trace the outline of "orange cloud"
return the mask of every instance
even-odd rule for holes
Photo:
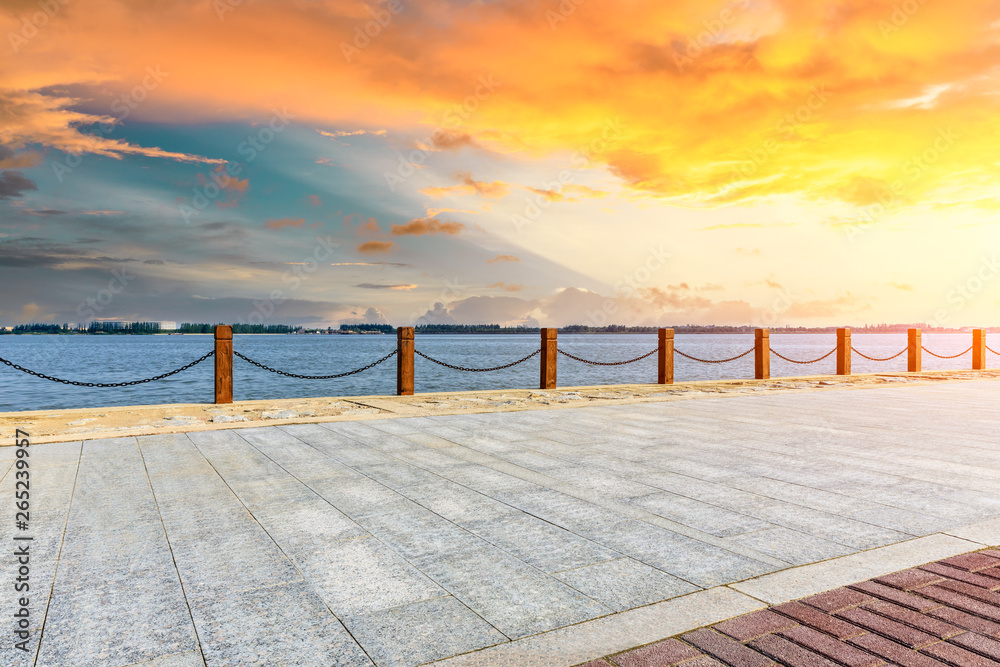
[[[432,0],[408,1],[405,21],[396,22],[349,63],[339,57],[315,58],[369,17],[365,4],[352,0],[292,4],[265,0],[239,4],[88,0],[85,10],[68,5],[0,68],[5,88],[0,106],[0,142],[19,150],[28,145],[116,156],[133,153],[191,162],[213,162],[213,158],[132,145],[122,140],[86,136],[79,127],[115,119],[113,115],[73,111],[74,99],[91,99],[101,109],[140,84],[150,63],[163,63],[169,77],[132,111],[129,121],[198,123],[269,118],[277,100],[309,127],[381,127],[393,133],[427,137],[442,149],[478,144],[530,160],[570,155],[573,167],[607,169],[639,197],[686,206],[753,204],[781,197],[856,207],[902,182],[906,201],[942,204],[990,199],[1000,172],[1000,97],[995,72],[1000,61],[995,3],[978,0],[918,2],[912,15],[898,17],[898,0],[641,1],[589,0],[564,20],[550,23],[542,4],[505,1],[450,4]],[[485,192],[464,182],[450,188],[428,189],[429,197],[463,193],[501,199],[507,184],[493,182]],[[0,34],[20,32],[24,1],[0,8]],[[204,65],[224,58],[241,65],[219,86],[218,69]],[[951,129],[958,135],[953,147],[940,151],[939,132]],[[34,91],[73,89],[73,99]],[[919,161],[933,149],[940,156],[923,167]],[[271,39],[275,48],[260,49],[263,39]]]
[[[265,222],[265,228],[272,229],[280,229],[286,227],[301,227],[305,224],[305,219],[280,218],[282,219],[270,219]]]
[[[523,284],[508,284],[502,281],[487,286],[487,289],[501,289],[508,292],[515,292],[523,290]]]
[[[402,225],[392,225],[391,234],[395,236],[411,235],[415,236],[439,234],[457,235],[466,228],[463,224],[456,222],[444,221],[428,218],[421,218],[412,220]]]
[[[501,262],[520,262],[521,260],[517,257],[512,255],[504,254],[500,254],[494,258],[486,261],[491,264]]]
[[[314,194],[312,194],[307,196],[310,203],[314,206],[321,206],[322,202],[319,196]]]
[[[468,172],[459,172],[460,184],[455,186],[435,187],[420,189],[420,193],[436,198],[451,196],[477,195],[490,199],[501,199],[508,194],[510,189],[509,185],[500,181],[494,181],[489,183],[474,180]]]
[[[394,242],[390,241],[385,242],[381,241],[369,241],[359,245],[356,250],[363,255],[384,254],[389,253],[396,245]]]

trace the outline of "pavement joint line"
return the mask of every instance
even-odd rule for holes
[[[740,585],[795,571],[808,580],[813,571],[823,572],[832,561],[845,561],[863,556],[874,564],[887,562],[883,557],[885,551],[923,541],[930,542],[937,536],[950,537],[945,533],[938,533],[823,561],[793,567],[788,569],[689,593],[678,597],[494,646],[424,664],[436,667],[470,667],[484,665],[491,667],[570,667],[696,630],[751,612],[789,602],[986,547],[1000,545],[1000,519],[968,525],[963,529],[983,524],[997,524],[991,544],[962,539],[941,550],[921,550],[890,561],[891,565],[863,571],[855,564],[837,579],[773,599],[758,597],[751,591],[740,590]],[[684,606],[697,598],[696,607],[707,606],[700,603],[709,595],[718,595],[721,591],[727,591],[738,596],[733,602],[741,600],[753,608],[738,609],[734,603],[716,610],[708,599],[708,611],[703,617],[692,613]],[[649,615],[660,616],[650,628],[651,619],[635,620]],[[644,641],[634,641],[635,632],[643,635]]]
[[[177,561],[171,540],[161,513],[159,500],[158,500],[149,475],[148,468],[139,438],[135,436],[134,441],[142,463],[145,480],[149,488],[166,543],[185,604],[197,644],[197,651],[204,665],[204,658],[201,640],[188,597],[183,578],[177,565]]]
[[[65,516],[60,534],[59,547],[56,556],[51,581],[46,598],[45,610],[37,630],[37,639],[33,664],[37,664],[38,658],[41,654],[44,633],[55,592],[55,588],[64,545],[71,512],[79,478],[83,453],[83,446],[82,442],[77,456],[76,467],[73,479],[73,484],[65,510]]]

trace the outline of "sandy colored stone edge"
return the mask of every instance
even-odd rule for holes
[[[356,396],[238,401],[228,405],[202,404],[169,404],[13,412],[0,413],[0,446],[14,445],[13,429],[21,429],[29,433],[33,443],[77,441],[102,438],[174,433],[271,425],[498,412],[566,408],[582,406],[668,401],[792,392],[853,389],[898,385],[924,385],[942,382],[1000,380],[1000,368],[981,371],[938,371],[861,374],[848,376],[826,375],[773,378],[768,380],[737,379],[682,382],[670,385],[642,384],[566,387],[553,390],[512,389],[425,393],[412,396]]]

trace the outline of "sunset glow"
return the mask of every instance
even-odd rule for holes
[[[643,0],[390,0],[138,2],[6,0],[0,10],[0,118],[0,261],[3,278],[0,323],[80,321],[82,307],[119,274],[132,277],[98,316],[138,320],[251,321],[265,299],[275,306],[267,321],[311,324],[436,322],[528,324],[742,324],[859,325],[869,322],[923,322],[945,326],[998,325],[1000,283],[1000,1],[752,0],[654,2]]]

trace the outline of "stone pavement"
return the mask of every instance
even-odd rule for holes
[[[416,665],[443,659],[449,664],[574,665],[760,608],[995,543],[1000,516],[1000,404],[995,380],[835,392],[750,395],[688,401],[271,427],[32,445],[32,653],[17,652],[8,638],[0,646],[0,665]],[[0,449],[0,500],[14,497],[13,447]],[[14,502],[0,501],[0,544],[12,545]],[[12,594],[6,585],[0,602],[12,609]]]
[[[984,550],[901,571],[731,619],[707,628],[589,663],[582,667],[716,667],[720,664],[743,667],[770,667],[776,663],[793,667],[876,667],[893,664],[921,667],[986,667],[1000,665],[1000,568],[1000,550]]]

